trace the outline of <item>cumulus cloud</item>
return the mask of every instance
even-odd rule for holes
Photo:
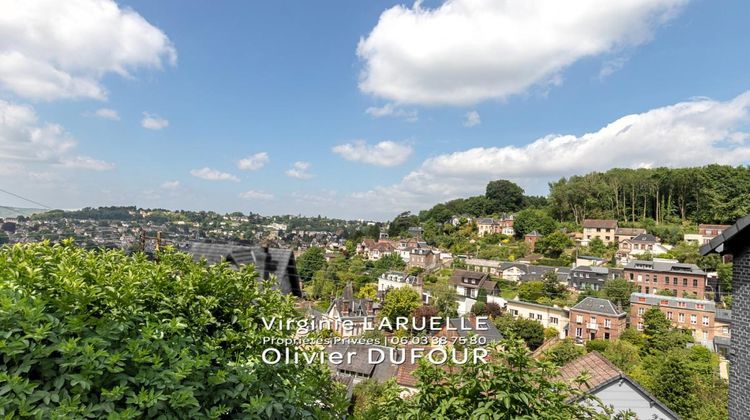
[[[303,180],[312,178],[314,175],[309,172],[311,166],[309,162],[298,161],[293,164],[291,168],[284,172],[289,177]]]
[[[412,146],[406,143],[390,141],[383,141],[373,145],[369,145],[365,140],[356,140],[355,141],[333,147],[332,151],[348,161],[354,161],[379,166],[390,167],[397,166],[404,163],[413,152]]]
[[[174,181],[166,181],[160,185],[161,188],[167,190],[174,190],[178,189],[181,185],[180,181],[176,180],[172,180]]]
[[[465,119],[463,123],[464,127],[473,127],[477,125],[481,124],[481,119],[479,113],[476,111],[470,111],[465,114]]]
[[[577,60],[644,43],[650,39],[655,28],[670,19],[689,0],[638,0],[615,2],[602,2],[598,0],[576,0],[563,2],[556,0],[446,0],[436,8],[423,8],[419,0],[410,8],[398,5],[386,10],[368,36],[359,41],[357,55],[363,63],[359,86],[361,91],[399,103],[465,105],[488,99],[502,99],[525,91],[533,86],[559,83],[559,73]]]
[[[374,118],[390,117],[399,118],[409,122],[416,122],[418,119],[418,110],[406,110],[396,106],[392,103],[387,103],[381,107],[368,107],[365,112],[367,114]]]
[[[154,130],[160,130],[165,128],[169,126],[169,121],[155,114],[144,112],[143,114],[143,118],[141,122],[142,127],[147,129]]]
[[[107,93],[100,80],[110,72],[130,79],[134,70],[142,68],[162,68],[164,63],[175,64],[177,56],[175,48],[165,34],[131,9],[121,9],[114,0],[36,0],[32,1],[0,1],[0,87],[19,96],[33,99],[50,100],[69,98],[91,98],[101,100],[106,99]]]
[[[115,121],[119,121],[120,117],[117,111],[113,109],[109,108],[100,108],[95,111],[82,114],[87,117],[93,117],[111,120]]]
[[[713,163],[730,164],[750,163],[750,90],[730,100],[718,101],[706,98],[698,98],[636,114],[626,115],[595,131],[581,135],[565,134],[551,134],[535,140],[524,146],[480,147],[429,158],[395,185],[383,186],[352,195],[350,206],[392,215],[395,209],[420,209],[448,199],[480,193],[488,181],[500,178],[513,179],[524,185],[539,185],[561,177],[593,171],[602,171],[615,167],[686,167]]]
[[[275,195],[266,192],[253,190],[249,190],[239,194],[240,198],[251,200],[273,200]]]
[[[241,170],[248,170],[253,171],[258,170],[264,167],[270,160],[268,153],[264,152],[260,152],[249,156],[241,160],[237,163],[237,167]]]
[[[203,168],[191,170],[190,173],[192,176],[206,180],[213,181],[231,181],[238,182],[239,178],[234,175],[217,170],[206,167]]]
[[[78,142],[60,125],[49,123],[40,123],[35,111],[31,106],[14,104],[0,99],[0,163],[5,164],[9,162],[24,162],[54,165],[75,169],[105,170],[113,168],[112,164],[92,158],[83,156],[71,156]]]

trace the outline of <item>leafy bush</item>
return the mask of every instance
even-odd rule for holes
[[[586,345],[586,349],[588,352],[595,351],[602,353],[608,349],[609,341],[601,339],[595,339],[587,342]]]
[[[119,251],[86,251],[67,242],[54,246],[44,243],[0,248],[0,386],[0,415],[7,417],[105,417],[115,415],[125,418],[161,416],[172,418],[265,417],[316,418],[337,417],[345,406],[339,386],[331,383],[328,370],[321,365],[265,364],[261,362],[262,337],[287,338],[292,332],[280,329],[264,330],[261,317],[285,320],[297,316],[290,298],[259,282],[251,266],[235,272],[225,264],[211,266],[193,262],[190,256],[169,251],[162,253],[158,264],[139,254],[130,257]]]
[[[577,346],[570,338],[566,338],[555,345],[545,352],[545,359],[550,361],[558,366],[562,366],[572,361],[585,354],[586,350],[581,346]]]

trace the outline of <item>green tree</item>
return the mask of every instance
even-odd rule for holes
[[[586,350],[582,347],[575,344],[570,338],[566,338],[553,346],[545,352],[545,358],[551,361],[558,366],[562,366],[572,361],[585,354]]]
[[[499,332],[505,337],[516,337],[524,340],[529,349],[534,350],[540,346],[544,341],[544,328],[541,323],[534,320],[514,317],[506,314],[496,318],[494,322]]]
[[[409,287],[401,287],[403,288],[390,289],[386,295],[385,300],[380,315],[383,318],[389,320],[391,324],[395,324],[397,318],[402,317],[410,317],[414,311],[422,305],[421,296],[413,289]]]
[[[451,287],[441,283],[432,289],[432,296],[431,303],[438,311],[440,317],[445,318],[452,318],[457,316],[458,305],[456,291]]]
[[[572,240],[565,234],[560,231],[555,231],[541,238],[536,242],[535,251],[541,253],[547,257],[552,258],[557,258],[568,248],[574,245]]]
[[[407,233],[410,227],[415,227],[419,226],[419,217],[408,212],[405,212],[398,215],[390,224],[388,230],[388,235],[393,238],[403,235]]]
[[[498,213],[515,212],[521,209],[524,201],[524,190],[516,184],[507,180],[496,180],[488,183],[485,196],[491,203],[491,212]]]
[[[671,352],[666,357],[659,365],[657,371],[654,376],[659,379],[654,382],[653,392],[655,397],[661,400],[679,415],[685,418],[691,418],[693,413],[698,407],[698,400],[695,393],[695,376],[688,363],[683,352]]]
[[[543,275],[543,292],[544,296],[551,300],[560,299],[564,299],[567,295],[567,290],[565,286],[558,281],[557,274],[553,271],[549,271]]]
[[[536,302],[540,298],[545,296],[545,283],[540,281],[529,281],[521,284],[518,288],[518,293],[519,299],[524,301],[531,302]]]
[[[626,312],[629,307],[631,294],[635,291],[634,284],[625,279],[619,278],[606,281],[603,288],[604,296],[613,303],[622,307]]]
[[[416,395],[407,399],[394,396],[379,404],[377,414],[370,418],[406,419],[423,418],[456,419],[481,419],[485,418],[506,419],[534,418],[539,419],[609,419],[613,414],[611,409],[606,409],[576,388],[588,378],[584,376],[577,378],[575,385],[555,381],[558,371],[552,362],[540,362],[531,357],[522,342],[515,340],[505,340],[497,348],[490,349],[491,353],[488,363],[470,361],[456,369],[447,369],[427,363],[421,363],[415,374],[418,380]],[[584,403],[576,404],[569,401],[582,398]],[[448,366],[454,366],[451,361]]]
[[[304,281],[309,281],[317,271],[321,270],[326,266],[325,251],[322,247],[309,247],[297,260],[296,265],[300,278]]]
[[[518,238],[522,238],[527,234],[536,231],[543,235],[547,235],[555,231],[557,225],[554,219],[545,211],[537,209],[525,209],[518,212],[515,216],[513,225],[515,233]]]
[[[640,348],[631,342],[620,339],[620,340],[611,341],[602,354],[609,360],[619,368],[627,373],[640,362]]]
[[[203,418],[234,417],[259,418],[340,418],[348,407],[342,387],[331,381],[329,369],[322,364],[264,364],[260,355],[270,345],[262,343],[262,338],[291,339],[294,331],[283,328],[263,329],[263,319],[298,320],[293,299],[272,288],[273,280],[261,282],[251,266],[235,271],[226,263],[211,265],[194,262],[189,255],[162,250],[157,263],[140,254],[129,256],[120,251],[87,251],[67,241],[57,245],[42,243],[0,248],[0,328],[5,332],[0,352],[0,381],[14,391],[0,393],[0,413],[3,417],[76,418],[135,417]],[[283,353],[283,344],[272,345]]]
[[[372,300],[376,300],[378,292],[377,284],[373,283],[368,283],[361,287],[358,292],[357,295],[358,298],[364,298]]]

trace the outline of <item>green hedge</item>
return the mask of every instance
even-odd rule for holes
[[[44,243],[0,247],[0,415],[9,418],[22,417],[53,418],[58,417],[121,418],[147,417],[182,418],[337,418],[345,406],[340,387],[330,381],[328,369],[322,366],[266,365],[260,361],[261,336],[288,337],[287,331],[263,329],[261,317],[289,319],[297,316],[290,298],[258,283],[251,266],[237,273],[224,264],[212,266],[193,262],[188,255],[166,251],[156,263],[141,255],[128,256],[119,251],[87,251],[66,242],[57,246]]]

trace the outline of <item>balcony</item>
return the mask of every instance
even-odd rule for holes
[[[587,326],[588,329],[591,330],[598,330],[598,324],[594,323],[588,323]]]

